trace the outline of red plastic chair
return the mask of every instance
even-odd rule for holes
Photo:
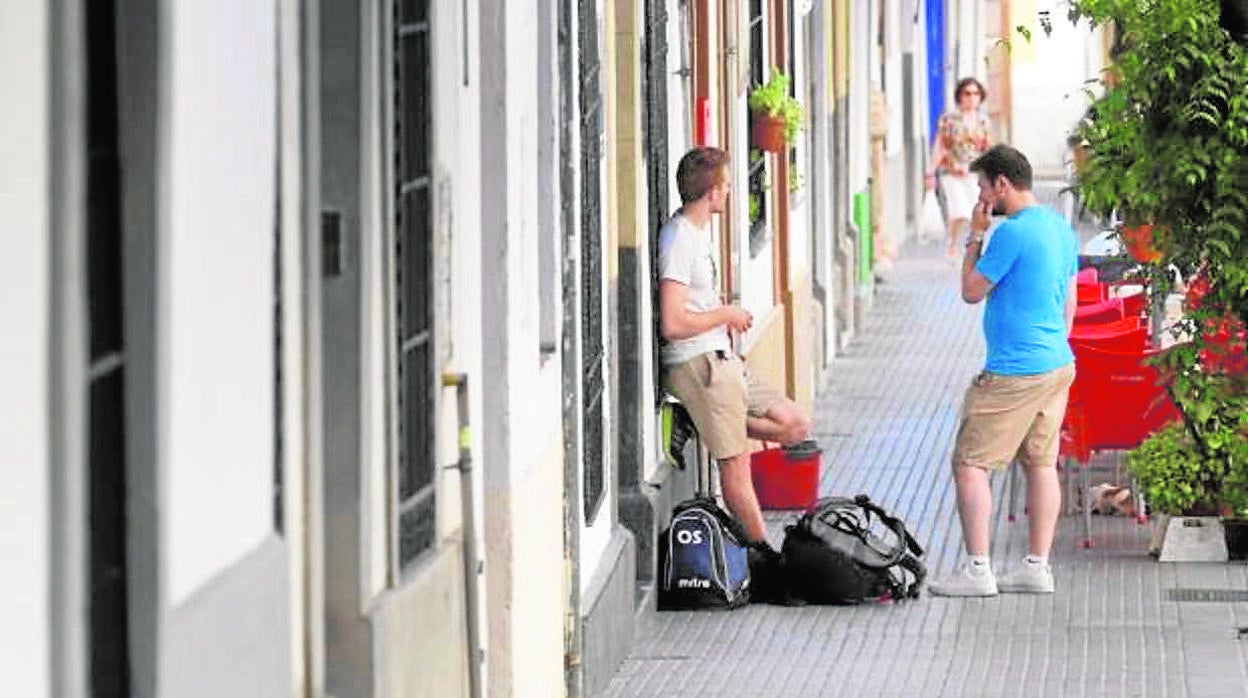
[[[1130,295],[1119,297],[1122,301],[1125,316],[1138,316],[1143,317],[1147,315],[1148,309],[1148,302],[1147,293],[1139,292]]]
[[[1091,347],[1101,350],[1112,351],[1143,352],[1147,348],[1149,338],[1148,331],[1140,317],[1127,317],[1101,323],[1079,324],[1077,317],[1069,339],[1072,349],[1078,358],[1080,347]],[[1010,466],[1007,485],[1007,522],[1016,522],[1017,499],[1016,494],[1018,488],[1015,469]],[[1067,489],[1067,471],[1060,464],[1069,460],[1067,451],[1063,450],[1057,467],[1063,478],[1063,490]],[[1068,420],[1078,408],[1074,405],[1074,390],[1072,386],[1071,396],[1066,413]],[[1063,424],[1063,445],[1071,439],[1066,433],[1067,424]],[[1086,458],[1074,459],[1086,463]],[[1066,501],[1072,501],[1071,497],[1066,497]],[[1076,381],[1080,380],[1077,373]]]
[[[1073,322],[1077,325],[1099,324],[1121,320],[1125,317],[1124,304],[1122,298],[1108,298],[1100,302],[1077,306]]]
[[[1069,339],[1072,346],[1085,345],[1112,351],[1141,351],[1147,347],[1149,339],[1148,329],[1137,315],[1108,322],[1092,324],[1074,324]]]
[[[1076,288],[1076,296],[1077,304],[1084,305],[1101,302],[1108,297],[1108,290],[1106,286],[1099,283],[1089,284],[1077,283]]]
[[[1076,377],[1072,387],[1063,426],[1063,454],[1078,465],[1085,498],[1083,504],[1084,536],[1080,543],[1083,548],[1092,547],[1091,528],[1091,504],[1087,499],[1090,488],[1090,462],[1094,452],[1132,449],[1160,428],[1182,417],[1161,383],[1158,369],[1146,362],[1158,352],[1147,348],[1135,351],[1110,351],[1083,344],[1072,344],[1076,359]],[[1137,494],[1137,522],[1144,522],[1142,502],[1138,500],[1138,487],[1132,487]]]

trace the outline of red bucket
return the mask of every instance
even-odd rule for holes
[[[751,454],[751,475],[757,498],[762,509],[773,510],[810,509],[817,501],[821,458],[821,451],[813,441],[806,441],[781,448],[768,448]]]

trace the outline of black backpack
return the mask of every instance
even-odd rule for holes
[[[747,559],[747,536],[740,524],[708,497],[696,497],[680,503],[674,509],[670,526],[659,534],[657,556],[658,610],[671,610],[711,608],[735,608],[748,603],[750,596],[750,572]]]
[[[782,550],[782,569],[789,602],[843,605],[916,598],[927,571],[920,558],[925,553],[901,521],[870,501],[866,494],[855,497],[832,497],[819,500],[813,509],[787,528]]]

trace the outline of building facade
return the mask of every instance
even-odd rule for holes
[[[957,19],[981,3],[896,0],[556,0],[522,3],[413,0],[37,0],[6,8],[0,30],[0,73],[13,90],[2,110],[0,194],[7,204],[2,355],[6,493],[4,612],[15,694],[35,696],[542,696],[599,694],[628,650],[636,614],[652,612],[656,536],[695,481],[661,457],[654,262],[658,227],[676,210],[675,163],[694,144],[718,145],[732,154],[733,200],[714,226],[725,293],[757,318],[736,348],[756,372],[809,410],[834,356],[852,340],[874,303],[879,239],[906,244],[921,200],[933,93],[951,89],[953,69],[933,71],[931,15],[961,41],[980,41],[977,25]],[[787,153],[757,153],[750,141],[749,92],[782,71],[808,118]]]

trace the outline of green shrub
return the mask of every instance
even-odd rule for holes
[[[1076,128],[1073,140],[1088,152],[1074,188],[1089,209],[1100,214],[1121,211],[1130,225],[1149,221],[1165,232],[1161,259],[1151,265],[1150,293],[1161,295],[1172,291],[1168,270],[1173,264],[1188,278],[1198,273],[1208,290],[1199,304],[1189,306],[1178,330],[1191,341],[1165,353],[1160,361],[1167,386],[1183,416],[1183,425],[1155,435],[1132,453],[1130,460],[1154,506],[1165,512],[1186,504],[1206,504],[1210,496],[1237,509],[1248,509],[1248,391],[1243,375],[1229,375],[1212,364],[1206,328],[1225,319],[1241,331],[1248,316],[1248,52],[1219,27],[1218,0],[1076,0],[1071,3],[1070,18],[1112,27],[1115,35],[1114,63],[1108,70],[1105,89]]]
[[[765,84],[754,89],[748,97],[748,104],[751,110],[783,119],[785,124],[784,136],[786,143],[792,143],[799,131],[805,126],[805,112],[800,102],[789,93],[790,78],[782,71],[774,71],[769,81]]]

